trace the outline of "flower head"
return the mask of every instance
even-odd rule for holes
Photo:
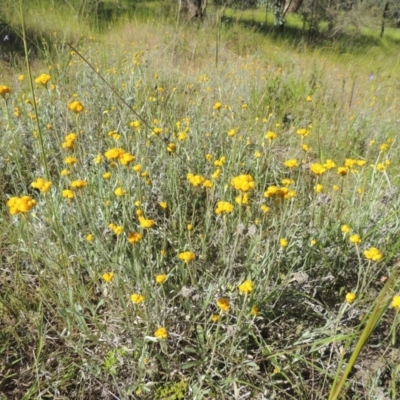
[[[49,181],[44,180],[46,179],[39,177],[41,178],[37,178],[34,182],[31,183],[31,187],[38,189],[42,192],[45,193],[49,190],[52,185],[53,184]]]
[[[187,251],[186,252],[182,252],[178,254],[178,258],[183,261],[187,262],[191,261],[195,259],[195,254],[193,252]]]
[[[240,293],[248,294],[252,292],[254,288],[254,284],[253,282],[249,280],[245,280],[238,288]]]
[[[215,213],[218,214],[227,214],[232,212],[234,208],[234,207],[231,203],[224,201],[219,201],[215,210]]]
[[[378,261],[382,259],[383,257],[382,253],[376,248],[374,247],[372,247],[364,251],[364,254],[367,259],[374,261]]]
[[[350,304],[353,303],[356,298],[356,295],[354,293],[350,292],[346,294],[346,302]]]
[[[136,293],[135,293],[131,295],[130,298],[132,302],[132,303],[136,304],[140,304],[140,303],[144,302],[145,299],[143,295]]]
[[[244,192],[246,192],[252,189],[254,189],[255,185],[254,179],[253,179],[251,175],[245,174],[234,177],[231,181],[231,185],[237,190]]]
[[[356,244],[360,244],[362,241],[359,234],[353,234],[355,235],[351,235],[349,239],[352,243]]]
[[[289,159],[284,162],[284,165],[288,168],[295,168],[299,166],[299,163],[297,159]]]
[[[75,196],[75,192],[69,189],[66,189],[62,191],[62,197],[70,200],[74,198]]]
[[[126,189],[125,191],[122,187],[118,187],[114,190],[114,194],[119,197],[121,197],[125,195],[126,193]]]
[[[36,78],[35,81],[37,83],[39,83],[45,86],[46,86],[48,82],[51,78],[51,76],[47,74],[42,74]]]
[[[163,327],[159,327],[154,333],[154,336],[159,339],[164,339],[168,338],[168,334],[167,330]]]
[[[216,302],[217,305],[222,311],[227,312],[230,310],[230,304],[229,299],[225,298],[218,298]]]
[[[114,278],[114,273],[112,272],[105,272],[104,274],[103,272],[102,279],[107,283],[111,283]]]
[[[32,197],[28,196],[23,196],[21,197],[11,197],[7,202],[7,206],[9,207],[9,211],[11,215],[14,215],[20,213],[26,213],[32,209],[37,204],[36,201]]]
[[[396,308],[398,310],[400,310],[400,295],[395,295],[392,300],[391,305],[391,307]]]
[[[0,85],[0,97],[1,95],[4,99],[5,97],[5,95],[11,93],[11,88],[7,86],[3,85]]]
[[[86,187],[87,186],[87,182],[83,180],[76,180],[71,183],[71,187],[75,189],[81,189]]]
[[[167,277],[167,275],[165,274],[159,274],[161,275],[156,275],[155,278],[156,283],[160,284],[160,285],[164,283],[166,281]]]
[[[73,101],[68,104],[68,108],[71,112],[72,111],[77,114],[82,113],[80,112],[84,111],[84,107],[82,103],[79,101]]]
[[[141,233],[133,232],[129,234],[128,239],[127,239],[129,243],[133,244],[137,243],[141,240],[143,235]]]
[[[286,238],[280,238],[279,242],[281,247],[285,248],[286,247],[288,246],[289,242]]]
[[[147,229],[153,227],[155,225],[155,221],[150,219],[146,219],[145,217],[141,216],[138,217],[138,218],[140,226],[145,229]]]
[[[77,162],[77,158],[75,157],[69,156],[64,159],[64,164],[68,165],[72,165],[76,163]]]

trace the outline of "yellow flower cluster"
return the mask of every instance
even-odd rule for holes
[[[252,189],[254,189],[255,185],[255,183],[251,175],[242,174],[233,178],[231,181],[231,185],[237,190],[244,192],[246,192]]]
[[[123,233],[124,229],[123,226],[119,226],[113,223],[111,223],[107,226],[114,232],[115,235],[119,236]]]
[[[31,187],[38,189],[42,192],[45,193],[49,190],[52,185],[53,184],[49,181],[47,181],[43,178],[40,177],[35,180],[35,181],[31,183]]]
[[[374,247],[372,247],[364,251],[364,254],[367,259],[374,261],[378,261],[382,259],[383,257],[382,253],[376,248]]]
[[[81,189],[86,187],[87,186],[87,182],[83,180],[76,180],[71,183],[71,187],[74,189]]]
[[[264,197],[269,198],[274,198],[289,199],[296,196],[296,191],[288,188],[286,187],[280,187],[273,185],[274,186],[269,186],[265,192],[264,193]]]
[[[80,101],[73,101],[68,104],[68,109],[76,114],[82,113],[81,112],[85,109],[83,105]]]
[[[48,82],[51,78],[51,76],[47,74],[42,74],[36,78],[35,81],[37,83],[39,83],[45,86],[46,86]]]
[[[288,168],[297,168],[299,165],[299,163],[297,159],[289,159],[284,162],[284,165]]]
[[[231,203],[224,201],[219,201],[215,210],[215,213],[218,214],[227,214],[232,212],[234,208],[234,207]]]
[[[112,148],[105,152],[104,154],[107,160],[119,160],[120,163],[125,166],[129,166],[130,163],[135,160],[135,156],[132,155],[121,148]]]
[[[69,189],[66,189],[62,191],[62,197],[68,199],[68,200],[72,200],[75,196],[75,192],[74,191]]]
[[[74,148],[75,146],[75,142],[77,138],[77,136],[75,133],[71,133],[66,135],[63,143],[62,144],[62,148],[68,149],[69,150]]]
[[[14,215],[20,213],[26,213],[32,209],[38,203],[32,197],[28,196],[24,196],[20,197],[11,197],[6,203],[9,208],[10,215]]]
[[[187,176],[187,180],[195,187],[197,187],[201,185],[206,188],[211,188],[212,186],[213,185],[211,181],[206,179],[201,175],[195,175],[191,173],[188,173]]]

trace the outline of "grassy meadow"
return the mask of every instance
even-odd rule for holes
[[[44,10],[37,8],[26,13],[28,35],[46,39],[30,53],[28,70],[22,52],[0,62],[0,399],[374,399],[400,398],[400,317],[399,256],[400,169],[398,132],[400,104],[399,56],[396,52],[396,37],[378,38],[361,50],[338,42],[313,47],[304,41],[276,38],[210,14],[202,26],[156,16],[120,18],[99,29],[97,25],[81,24],[70,11],[49,10],[40,27],[34,23]],[[344,385],[340,395],[333,390],[340,380]]]

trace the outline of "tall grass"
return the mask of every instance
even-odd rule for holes
[[[393,117],[398,109],[397,76],[382,68],[369,78],[369,65],[357,59],[335,63],[337,57],[279,47],[239,28],[221,30],[218,64],[215,68],[215,36],[208,26],[180,28],[137,22],[117,25],[105,35],[84,34],[76,48],[87,62],[63,44],[42,63],[32,64],[34,78],[49,73],[50,82],[34,84],[38,115],[33,112],[33,95],[17,70],[6,83],[13,91],[3,94],[0,185],[1,265],[0,313],[1,317],[1,395],[7,398],[141,398],[149,399],[210,398],[326,398],[367,321],[399,251],[398,145]],[[368,366],[371,359],[385,356],[386,362],[378,368],[364,367],[364,381],[356,374],[346,379],[347,398],[376,398],[380,390],[393,399],[398,398],[397,314],[393,306],[379,316],[379,330],[369,330],[370,340],[358,357]],[[10,215],[10,198],[28,195],[38,203],[30,211]],[[87,64],[91,65],[123,96],[133,113]],[[392,301],[399,284],[395,276],[385,304]],[[50,174],[47,178],[41,154],[45,155]],[[40,148],[38,123],[42,131],[44,152]],[[38,178],[51,181],[51,188],[42,185]]]

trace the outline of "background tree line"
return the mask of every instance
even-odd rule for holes
[[[278,31],[284,31],[287,13],[297,13],[302,17],[304,28],[316,35],[320,33],[322,27],[324,27],[326,32],[333,37],[348,30],[358,30],[364,26],[371,26],[371,24],[380,24],[382,37],[386,26],[391,26],[400,28],[400,0],[213,0],[212,4],[222,7],[230,7],[244,10],[264,6],[268,9],[273,12],[276,27]],[[186,12],[188,18],[204,18],[208,4],[211,0],[178,0],[182,5],[182,11]]]

